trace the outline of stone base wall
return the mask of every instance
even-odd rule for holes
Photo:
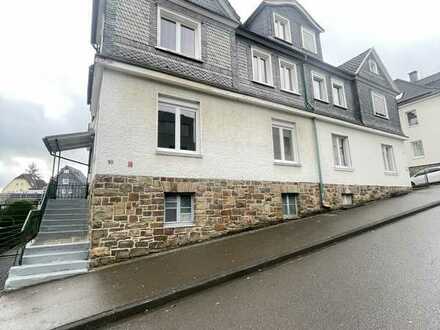
[[[192,179],[137,177],[96,175],[92,185],[90,198],[91,206],[91,267],[98,267],[157,252],[245,230],[283,222],[281,193],[295,193],[298,197],[298,213],[301,218],[321,211],[319,185],[315,183],[292,183],[226,180]],[[325,204],[333,209],[342,208],[342,193],[353,194],[354,203],[357,204],[388,197],[407,188],[403,187],[350,186],[336,185],[325,185]],[[194,226],[185,228],[164,228],[164,194],[169,192],[194,194]]]

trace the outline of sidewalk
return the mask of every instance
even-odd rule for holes
[[[9,270],[14,264],[18,251],[16,249],[0,254],[0,293],[2,289],[3,290],[8,274]]]
[[[399,220],[411,214],[440,205],[440,187],[433,187],[429,189],[417,191],[408,195],[374,203],[358,208],[326,214],[262,229],[208,242],[169,252],[147,257],[61,281],[44,284],[3,295],[0,299],[0,328],[17,329],[43,329],[82,327],[87,325],[93,328],[100,322],[128,315],[149,309],[174,299],[275,263],[300,254],[306,253],[387,223]]]

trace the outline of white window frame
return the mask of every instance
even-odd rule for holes
[[[265,85],[271,87],[273,87],[273,75],[272,58],[271,54],[260,49],[253,47],[251,49],[251,61],[253,81],[257,83]],[[259,73],[258,68],[255,67],[254,61],[254,57],[258,57],[266,60],[267,66],[268,66],[267,71],[267,82],[261,80],[258,78],[261,78]]]
[[[67,178],[63,178],[62,181],[62,185],[69,185],[70,184],[70,180]]]
[[[412,111],[408,111],[405,113],[407,122],[408,123],[408,127],[415,127],[419,125],[419,118],[417,112],[417,110],[410,110]],[[411,124],[408,117],[408,113],[409,114],[411,113],[415,113],[417,118],[417,123],[415,124]]]
[[[397,164],[395,156],[394,147],[391,145],[386,144],[382,144],[381,146],[385,170],[385,173],[397,174]],[[391,151],[391,159],[388,159],[388,155],[387,150],[390,149]]]
[[[298,218],[299,211],[298,208],[298,194],[294,193],[282,193],[281,196],[282,206],[283,218],[286,219],[293,219]],[[285,214],[284,211],[284,198],[283,200],[284,195],[287,197],[288,205],[293,205],[295,206],[295,214]],[[290,198],[292,195],[294,199],[294,203],[292,204]]]
[[[372,91],[371,94],[371,98],[374,115],[381,118],[385,119],[389,119],[389,114],[388,109],[387,100],[385,96],[376,92]],[[382,114],[376,111],[376,109],[374,99],[376,97],[383,99],[385,107],[385,114]]]
[[[345,89],[345,85],[343,81],[341,80],[332,78],[331,80],[331,84],[333,100],[333,104],[338,107],[345,109],[347,109],[348,108],[347,103],[346,93]],[[342,92],[342,104],[339,104],[339,99],[337,94],[335,93],[334,86],[337,86],[341,88]]]
[[[314,71],[313,70],[311,74],[312,76],[312,88],[315,101],[316,100],[321,101],[327,103],[329,102],[328,90],[327,85],[327,79],[325,75]],[[316,95],[314,85],[314,79],[317,78],[318,78],[322,80],[324,85],[324,91],[325,93],[324,98],[318,98]]]
[[[297,66],[295,63],[289,61],[282,58],[280,58],[279,61],[280,81],[281,90],[287,92],[295,94],[300,95],[299,88],[299,82]],[[282,81],[283,81],[281,76],[282,74],[282,69],[283,65],[284,67],[288,67],[290,68],[292,73],[291,72],[292,78],[291,76],[292,84],[292,89],[290,90],[284,87],[283,86]]]
[[[173,12],[167,9],[159,7],[158,10],[157,35],[157,48],[180,55],[185,57],[194,59],[201,60],[201,23],[193,20],[189,18]],[[172,21],[176,23],[176,50],[171,49],[161,46],[161,19],[163,18]],[[192,57],[186,54],[182,53],[181,46],[181,26],[184,25],[195,30],[195,57]]]
[[[272,150],[272,156],[274,160],[274,164],[280,165],[301,166],[299,150],[296,125],[297,124],[278,120],[274,119],[273,118],[271,128],[271,133],[274,128],[279,129],[279,133],[280,141],[279,141],[281,153],[281,159],[275,159],[275,150]],[[292,161],[286,160],[285,151],[284,141],[283,136],[283,130],[290,130],[292,138],[292,149],[293,147],[292,153],[294,160]],[[274,142],[272,137],[272,147]]]
[[[284,17],[277,13],[273,14],[274,34],[275,38],[282,40],[289,43],[292,43],[292,35],[290,21],[289,19]],[[286,28],[287,39],[279,35],[277,35],[277,31],[279,31],[277,28],[277,24],[281,24],[279,25],[285,24]]]
[[[304,49],[315,54],[319,53],[318,52],[318,50],[316,34],[314,31],[303,26],[301,26],[302,45],[303,49]],[[305,39],[305,33],[309,34],[313,37],[313,41],[314,49],[310,49],[306,48]]]
[[[342,201],[342,205],[345,207],[353,206],[354,204],[354,194],[350,193],[342,193],[341,196]]]
[[[167,197],[165,193],[164,202],[164,228],[173,228],[192,227],[194,226],[195,212],[194,205],[195,207],[194,195],[189,193],[177,193],[175,194],[177,203],[176,204],[176,222],[165,222],[167,209],[166,204],[166,199]],[[191,219],[188,223],[188,221],[181,221],[181,196],[183,195],[190,195],[191,197]]]
[[[200,102],[196,101],[187,101],[160,94],[158,96],[156,116],[156,154],[184,156],[201,158],[201,145],[202,141],[201,134],[201,125]],[[167,148],[163,148],[159,147],[159,119],[160,105],[161,103],[175,107],[175,149]],[[196,150],[194,151],[180,149],[180,114],[182,110],[187,111],[191,111],[195,113],[196,123]]]
[[[412,154],[414,159],[420,159],[425,157],[425,153],[423,141],[421,140],[416,140],[411,142]],[[419,155],[416,155],[415,150],[416,152],[415,145],[416,143],[420,143],[423,154]]]
[[[336,138],[337,146],[337,153],[334,157],[335,162],[334,167],[335,165],[335,169],[340,170],[352,171],[353,169],[351,154],[350,144],[348,136],[336,133],[332,133],[331,138],[331,143],[333,152],[334,154],[334,142]],[[345,166],[346,165],[341,165],[341,159],[342,159],[340,151],[341,149],[340,138],[343,138],[347,140],[346,145],[343,145],[344,149],[347,148],[345,151],[347,159],[348,164]]]
[[[378,65],[376,61],[372,59],[371,58],[368,62],[369,64],[369,68],[370,72],[374,73],[374,74],[378,75],[379,73]]]

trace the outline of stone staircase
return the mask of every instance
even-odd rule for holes
[[[23,256],[22,265],[13,267],[9,270],[9,276],[5,284],[5,289],[11,290],[40,283],[84,273],[88,272],[88,261],[89,247],[90,243],[88,239],[88,205],[87,200],[83,199],[69,200],[55,200],[53,199],[48,201],[45,213],[42,220],[39,233],[35,239],[26,246]]]

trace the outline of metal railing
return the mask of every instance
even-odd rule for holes
[[[56,181],[52,179],[49,184],[38,208],[31,210],[28,214],[23,224],[12,224],[11,226],[1,227],[0,230],[0,254],[15,248],[22,248],[38,234],[40,225],[49,199],[55,197],[56,187]],[[21,263],[21,259],[22,255],[20,255],[20,260],[17,262]]]
[[[77,199],[85,199],[87,196],[87,184],[66,184],[58,183],[57,187],[56,188],[56,199],[68,200]]]

